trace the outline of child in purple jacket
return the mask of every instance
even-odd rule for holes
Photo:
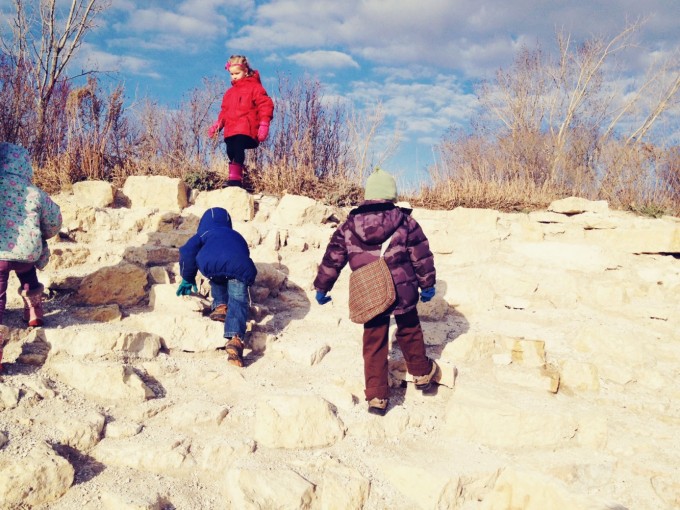
[[[348,263],[353,271],[378,259],[382,243],[392,236],[392,240],[384,255],[396,289],[396,300],[388,310],[364,324],[363,349],[365,384],[365,395],[370,413],[384,415],[388,405],[389,388],[388,383],[388,332],[390,316],[394,315],[397,326],[396,338],[406,361],[408,372],[412,375],[417,388],[426,392],[441,373],[438,365],[427,357],[423,335],[416,306],[419,298],[424,302],[431,300],[435,293],[436,274],[433,255],[430,250],[428,240],[417,221],[410,216],[410,210],[396,207],[397,193],[396,182],[392,176],[377,167],[367,180],[365,191],[365,200],[355,209],[350,212],[346,221],[337,228],[331,238],[314,281],[317,301],[321,306],[332,299],[326,294],[331,290],[344,266]]]

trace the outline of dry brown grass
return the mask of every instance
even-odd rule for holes
[[[450,132],[435,149],[440,159],[430,170],[429,182],[401,195],[416,207],[450,209],[458,206],[524,212],[544,208],[553,200],[569,196],[608,200],[611,207],[655,215],[666,213],[680,216],[680,151],[644,139],[666,107],[673,103],[676,82],[666,84],[663,72],[654,74],[644,85],[646,91],[661,89],[658,101],[647,105],[627,104],[619,117],[608,118],[611,98],[603,93],[604,71],[598,57],[609,57],[611,48],[602,42],[577,49],[575,57],[567,39],[561,39],[559,63],[544,59],[541,51],[522,50],[509,71],[499,71],[496,82],[487,84],[479,91],[483,110],[470,133]],[[209,139],[205,133],[212,122],[227,84],[215,78],[205,79],[204,86],[193,91],[173,110],[150,101],[124,106],[122,86],[105,93],[93,77],[78,89],[59,82],[52,96],[48,126],[40,130],[31,129],[38,115],[27,107],[35,93],[28,88],[25,70],[11,67],[9,61],[0,59],[0,131],[5,139],[28,147],[36,162],[35,182],[53,194],[80,180],[101,179],[120,187],[130,175],[164,175],[183,179],[196,189],[214,189],[223,185],[227,177],[227,160],[222,139]],[[247,155],[246,185],[254,191],[279,196],[288,193],[307,196],[333,205],[352,206],[361,202],[366,175],[394,149],[394,144],[382,155],[373,154],[371,146],[384,118],[379,107],[362,117],[342,104],[325,101],[319,82],[306,78],[291,84],[286,77],[279,77],[278,94],[274,94],[276,108],[269,139]],[[630,136],[615,133],[614,127],[625,122],[628,113],[646,111],[651,112]],[[575,90],[568,74],[588,77]]]

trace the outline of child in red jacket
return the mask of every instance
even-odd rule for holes
[[[251,69],[245,56],[233,55],[229,59],[225,66],[231,77],[231,87],[224,94],[218,119],[208,130],[209,137],[214,137],[217,132],[223,129],[229,163],[229,174],[227,186],[242,186],[245,157],[245,150],[255,148],[268,137],[269,125],[273,116],[274,103],[262,85],[258,71]]]

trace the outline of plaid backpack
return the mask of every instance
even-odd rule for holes
[[[394,234],[391,235],[382,245],[379,259],[364,266],[350,273],[349,290],[349,310],[350,320],[356,323],[363,324],[384,312],[393,304],[396,298],[396,293],[391,274],[384,258],[385,253]]]

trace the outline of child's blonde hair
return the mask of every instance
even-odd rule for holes
[[[233,66],[241,66],[245,71],[246,75],[252,74],[252,71],[249,65],[246,57],[241,55],[233,55],[229,57],[229,58],[224,68],[228,70]]]

